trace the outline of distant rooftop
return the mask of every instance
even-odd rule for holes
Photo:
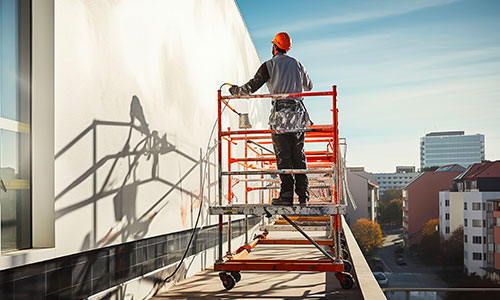
[[[480,177],[482,178],[487,177],[492,178],[496,178],[500,177],[500,160],[490,162],[492,161],[485,161],[471,165],[464,171],[460,175],[455,178],[455,180],[473,180]]]
[[[458,164],[453,164],[449,165],[443,166],[435,170],[435,172],[462,172],[466,170],[466,169]]]
[[[425,135],[428,136],[442,136],[459,135],[463,135],[466,133],[463,131],[444,131],[442,132],[432,132]]]

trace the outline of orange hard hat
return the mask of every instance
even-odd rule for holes
[[[272,41],[272,43],[281,49],[287,51],[291,49],[291,44],[292,44],[290,36],[285,32],[281,32],[277,34]]]

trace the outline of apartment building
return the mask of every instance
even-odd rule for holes
[[[453,179],[463,172],[464,168],[457,164],[442,167],[434,171],[427,172],[423,172],[402,190],[403,206],[403,226],[405,242],[409,245],[419,244],[422,236],[422,227],[428,221],[439,217],[439,192],[449,188]]]
[[[486,270],[495,267],[494,263],[496,247],[495,240],[496,212],[495,199],[500,198],[500,161],[491,162],[488,161],[472,165],[453,180],[453,183],[449,193],[450,197],[449,202],[454,208],[449,210],[450,225],[450,229],[457,226],[463,225],[464,229],[464,267],[468,274],[476,274],[480,276],[488,275]],[[463,219],[462,224],[457,222],[463,214]],[[456,209],[461,206],[462,212]],[[446,210],[443,210],[446,219]],[[443,216],[440,213],[440,220]]]
[[[486,271],[486,276],[492,280],[500,281],[500,198],[495,199],[491,199],[487,201],[487,212],[486,216],[487,220],[487,261],[486,268],[483,269]]]
[[[376,178],[376,183],[379,187],[380,195],[382,195],[388,190],[396,189],[401,190],[410,183],[413,179],[417,177],[420,173],[415,171],[415,166],[396,166],[396,173],[372,173]]]
[[[377,220],[378,207],[379,193],[379,189],[377,185],[373,183],[375,176],[365,171],[363,167],[352,167],[347,169],[346,173],[347,177],[348,188],[350,192],[347,198],[349,198],[346,219],[349,225],[354,225],[357,220],[363,218],[375,221]]]

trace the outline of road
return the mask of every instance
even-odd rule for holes
[[[396,257],[394,251],[396,247],[394,243],[401,240],[401,230],[393,230],[385,232],[384,246],[376,250],[375,255],[379,257],[383,262],[385,267],[385,273],[389,282],[387,287],[447,287],[447,284],[438,277],[437,272],[440,267],[425,266],[411,256],[408,249],[405,249],[402,255],[408,265],[400,265],[396,264]],[[412,293],[411,299],[440,299],[433,293]],[[404,295],[401,293],[388,295],[387,298],[391,300],[400,299],[404,299]]]

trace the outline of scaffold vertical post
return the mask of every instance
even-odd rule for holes
[[[222,116],[221,99],[221,90],[219,88],[217,96],[218,101],[218,117],[217,121],[218,129],[217,152],[218,158],[218,201],[219,205],[222,205],[222,141],[221,143],[222,137],[222,124],[221,120]],[[218,260],[222,262],[223,256],[223,215],[219,215],[219,222],[218,227],[219,231],[218,238],[219,241],[218,246]]]
[[[245,215],[245,244],[249,243],[248,242],[248,215]],[[249,181],[245,180],[245,204],[248,204],[248,182]],[[244,145],[244,151],[245,159],[249,158],[248,157],[248,140],[245,140]],[[248,169],[248,167],[246,163],[244,169],[246,172]],[[248,179],[248,175],[245,175],[245,179]],[[246,134],[245,137],[247,136]]]
[[[231,234],[232,225],[231,223],[232,219],[230,215],[228,215],[227,235],[227,239],[228,247],[227,254],[231,254],[231,240],[232,232]],[[231,170],[231,166],[232,162],[231,151],[232,141],[230,136],[227,140],[228,144],[228,166],[227,168],[229,173]],[[228,177],[228,205],[231,205],[232,201],[232,180],[230,174]],[[227,131],[229,132],[232,130],[228,126]]]
[[[332,95],[333,105],[332,109],[333,117],[333,141],[334,145],[333,150],[333,157],[335,169],[334,172],[335,190],[333,191],[334,195],[334,204],[337,205],[340,196],[339,191],[339,141],[338,119],[337,98],[337,92],[336,87],[334,84],[332,87]],[[341,243],[340,242],[340,216],[337,212],[334,217],[333,233],[335,241],[335,257],[338,259],[340,256],[341,251],[340,250]]]

